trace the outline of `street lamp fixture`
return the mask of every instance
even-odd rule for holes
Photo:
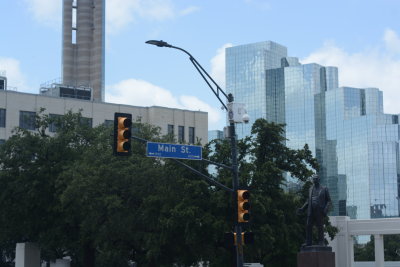
[[[172,47],[172,46],[168,44],[168,43],[161,40],[157,41],[159,40],[150,40],[145,42],[148,44],[155,45],[159,47]]]
[[[214,94],[218,99],[222,105],[223,108],[228,112],[229,112],[228,108],[224,101],[220,99],[220,94],[222,94],[228,101],[229,102],[233,102],[233,95],[231,94],[226,94],[221,88],[214,80],[205,70],[191,54],[187,51],[179,47],[174,46],[164,41],[160,40],[150,40],[146,41],[147,44],[154,45],[158,47],[166,47],[176,49],[181,51],[188,55],[190,60],[196,69],[210,88]]]
[[[228,112],[229,124],[229,135],[231,147],[232,164],[231,168],[232,172],[233,196],[236,203],[236,193],[239,189],[238,163],[237,158],[237,145],[235,127],[235,122],[239,122],[238,120],[234,119],[238,114],[234,111],[240,107],[234,103],[233,104],[234,98],[232,94],[226,94],[221,88],[190,53],[182,48],[171,45],[164,41],[150,40],[145,43],[160,47],[164,47],[173,48],[181,51],[188,55],[191,62],[215,95],[221,103],[223,108]],[[236,246],[236,267],[243,267],[243,241],[239,237]],[[242,228],[240,223],[236,221],[235,226],[235,232],[237,237],[242,236]],[[246,111],[241,117],[240,121],[248,124],[249,118]],[[221,99],[221,95],[227,99],[228,105]],[[239,212],[235,208],[235,213]]]

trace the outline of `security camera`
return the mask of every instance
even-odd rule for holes
[[[244,114],[242,118],[243,122],[247,124],[248,123],[249,123],[250,118],[248,114],[246,114],[248,113]]]

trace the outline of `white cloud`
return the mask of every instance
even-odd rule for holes
[[[108,33],[113,33],[117,32],[131,23],[136,21],[139,19],[155,20],[160,21],[173,18],[175,14],[174,8],[172,4],[169,0],[108,0],[106,4],[106,29]]]
[[[61,21],[61,15],[62,11],[61,6],[62,0],[24,0],[36,20],[48,26],[53,27],[59,28]]]
[[[348,86],[364,88],[367,87],[376,87],[383,91],[384,101],[384,109],[386,113],[400,113],[400,108],[398,104],[400,100],[400,40],[398,35],[392,30],[389,29],[385,31],[382,45],[372,48],[365,49],[356,53],[350,53],[330,42],[325,43],[323,47],[312,53],[307,57],[302,60],[302,63],[318,63],[327,66],[337,66],[339,70],[339,86]]]
[[[134,21],[134,10],[138,8],[140,4],[140,0],[108,0],[106,3],[106,28],[107,32],[113,32],[117,31],[133,21]]]
[[[397,54],[395,53],[400,54],[400,39],[396,32],[390,29],[388,29],[385,31],[384,38],[385,44],[388,51]]]
[[[151,20],[155,20],[162,21],[168,19],[170,19],[176,16],[174,8],[170,0],[142,0],[141,2],[140,0],[140,5],[138,11],[142,18],[146,18]]]
[[[106,94],[106,102],[140,106],[159,106],[191,110],[208,112],[209,126],[210,128],[219,126],[218,123],[222,117],[221,113],[218,109],[211,106],[194,96],[174,96],[170,91],[142,80],[132,79],[128,79],[107,87]]]
[[[217,108],[215,108],[197,98],[198,97],[192,96],[180,96],[178,101],[182,104],[185,109],[208,112],[208,116],[210,129],[216,129],[216,127],[220,128],[219,123],[223,117],[222,112]]]
[[[194,6],[190,6],[181,10],[176,9],[171,0],[106,0],[106,29],[107,33],[115,33],[132,23],[141,19],[153,21],[163,21],[190,14],[198,10],[200,8]],[[24,1],[36,20],[41,23],[59,29],[61,24],[62,4],[62,0],[24,0]]]
[[[229,47],[233,47],[231,43],[227,43],[217,50],[217,54],[211,59],[211,75],[216,82],[221,86],[221,89],[225,90],[225,49]]]
[[[28,86],[26,84],[26,79],[22,73],[20,67],[20,63],[17,59],[11,58],[0,57],[0,72],[5,70],[7,79],[7,83],[9,87],[17,87],[18,92],[19,91],[26,91],[28,90]]]
[[[106,15],[106,20],[107,22],[106,29],[108,33],[113,33],[117,32],[133,22],[143,19],[153,21],[163,21],[175,18],[179,16],[185,16],[198,10],[198,8],[193,5],[182,10],[177,10],[171,0],[107,0]]]

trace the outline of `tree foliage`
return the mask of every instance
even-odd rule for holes
[[[375,244],[373,235],[371,235],[371,240],[365,243],[361,243],[355,238],[354,251],[354,261],[375,261],[375,247],[374,249]],[[400,261],[400,235],[399,234],[395,235],[384,235],[384,257],[385,261]]]
[[[132,157],[115,157],[112,153],[112,130],[104,126],[91,128],[83,124],[81,115],[70,112],[61,118],[55,119],[42,114],[36,120],[37,131],[17,129],[4,145],[0,146],[0,248],[3,253],[3,263],[12,258],[16,242],[36,242],[40,245],[43,259],[51,260],[68,255],[72,258],[72,266],[128,266],[128,260],[137,262],[139,266],[193,266],[200,262],[207,263],[211,266],[231,266],[234,258],[231,250],[223,248],[223,232],[231,231],[235,215],[232,195],[210,184],[173,161],[145,157],[145,146],[139,142],[133,142]],[[253,137],[238,141],[240,184],[250,188],[253,218],[248,229],[256,234],[256,243],[245,248],[245,261],[261,262],[269,266],[294,266],[297,251],[304,238],[304,218],[297,216],[295,211],[302,203],[306,194],[285,191],[285,172],[304,183],[318,165],[306,146],[299,150],[291,150],[284,145],[283,126],[259,119],[253,126]],[[204,151],[203,155],[213,161],[230,165],[230,146],[226,140],[213,141]],[[160,136],[160,129],[139,122],[135,124],[136,134],[142,138],[154,141],[168,141],[171,137]],[[227,186],[232,187],[231,170],[217,168],[214,178]],[[185,162],[207,175],[207,165],[196,161]],[[53,136],[48,135],[46,129],[52,123],[57,124],[57,133]]]

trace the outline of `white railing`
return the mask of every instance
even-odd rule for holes
[[[391,265],[398,262],[384,262],[384,249],[383,236],[386,235],[400,234],[400,218],[365,219],[361,220],[352,220],[346,216],[333,216],[329,218],[332,225],[338,228],[339,231],[333,240],[329,241],[330,245],[335,253],[335,257],[336,267],[366,267],[371,266],[369,262],[363,263],[360,262],[354,263],[354,237],[362,235],[374,235],[375,261],[372,266],[377,267],[383,267],[400,266],[400,265]]]

